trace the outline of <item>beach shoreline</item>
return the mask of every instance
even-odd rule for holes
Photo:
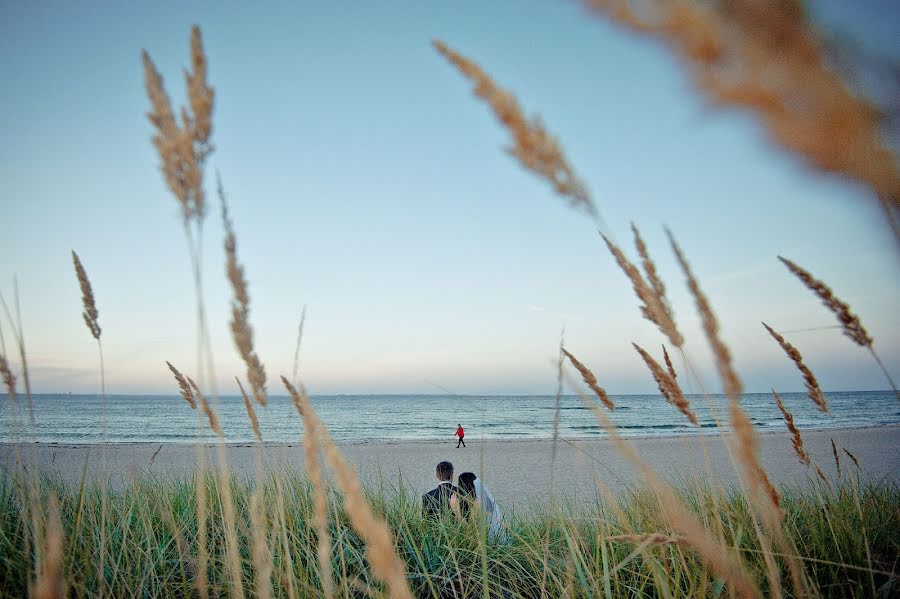
[[[425,492],[434,486],[434,466],[442,459],[454,463],[456,472],[473,471],[488,483],[498,501],[507,505],[524,506],[546,498],[553,495],[583,502],[609,491],[614,493],[641,483],[630,463],[618,452],[608,438],[559,438],[556,447],[556,457],[552,458],[553,439],[483,439],[471,435],[468,448],[455,449],[455,439],[423,440],[369,440],[337,443],[349,462],[355,466],[364,484],[371,489],[401,485],[413,492]],[[84,444],[24,443],[18,447],[28,463],[34,463],[39,471],[68,483],[78,483],[83,471],[92,479],[99,477],[104,453],[113,487],[121,487],[138,477],[189,477],[197,468],[197,443],[135,443]],[[886,480],[900,483],[900,425],[853,428],[806,429],[802,431],[807,451],[829,478],[838,476],[831,441],[836,443],[844,477],[851,473],[863,480]],[[676,482],[699,478],[711,484],[737,485],[741,482],[723,441],[731,435],[706,434],[627,437],[644,460],[665,478]],[[760,458],[771,479],[779,485],[807,484],[815,472],[798,463],[788,432],[769,431],[759,434]],[[304,472],[302,444],[298,441],[290,443],[262,443],[265,469]],[[228,467],[234,475],[249,478],[255,475],[256,443],[225,443]],[[14,466],[15,444],[4,443],[0,445],[0,464],[8,473]],[[203,443],[205,458],[210,467],[216,467],[216,443]],[[860,462],[859,470],[843,450],[847,450]]]
[[[177,446],[194,447],[198,444],[195,440],[185,441],[121,441],[78,443],[64,442],[36,441],[35,446],[72,449],[76,448],[128,446]],[[439,438],[374,437],[363,439],[334,440],[339,447],[377,444],[387,444],[432,445],[436,443],[457,443],[454,436],[451,442],[449,435]],[[621,437],[629,441],[682,439],[681,438],[717,437],[723,434],[720,430],[712,428],[705,432],[674,434],[620,434]],[[502,444],[531,443],[553,443],[554,439],[542,437],[483,437],[468,434],[465,438],[468,443],[477,442],[486,442]],[[881,429],[900,428],[900,424],[885,424],[883,425],[820,427],[806,427],[801,429],[801,434],[835,431],[863,431],[873,429]],[[602,432],[602,436],[559,436],[556,442],[592,442],[610,440],[606,434]],[[283,446],[292,447],[301,445],[301,437],[294,441],[262,441],[261,446],[266,448]],[[227,441],[223,444],[227,447],[253,447],[258,444],[253,441]],[[761,430],[757,427],[756,432],[759,436],[788,434],[783,430]],[[218,445],[214,440],[208,439],[204,446],[212,449]],[[15,446],[12,442],[0,440],[0,448]],[[23,440],[19,445],[29,445],[31,441]],[[729,436],[729,432],[725,431],[724,435]]]

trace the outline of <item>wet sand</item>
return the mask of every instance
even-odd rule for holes
[[[550,440],[492,440],[466,439],[468,447],[456,449],[456,440],[450,438],[431,441],[395,441],[385,440],[339,444],[347,459],[358,469],[365,484],[395,486],[400,482],[413,492],[425,492],[434,486],[434,467],[441,459],[453,462],[456,472],[473,471],[487,483],[497,500],[508,506],[525,507],[531,502],[547,500],[552,487],[558,495],[581,502],[589,501],[607,489],[615,493],[628,485],[639,483],[633,468],[606,439],[574,439],[557,441],[555,461]],[[846,448],[859,460],[862,479],[900,481],[900,425],[868,428],[802,431],[806,449],[829,477],[837,475],[830,439],[836,442],[843,472],[856,474],[856,468],[842,449]],[[643,458],[666,479],[674,480],[696,477],[715,483],[737,484],[739,480],[722,436],[634,438],[630,440]],[[136,477],[188,476],[198,465],[195,444],[107,444],[106,458],[113,486],[125,485]],[[39,444],[20,446],[20,451],[42,471],[77,484],[87,463],[89,478],[101,473],[103,445],[73,445]],[[770,476],[778,485],[807,484],[811,472],[797,461],[788,432],[760,434],[760,456]],[[298,442],[263,445],[265,467],[304,471],[302,445]],[[251,478],[255,473],[254,445],[245,444],[227,445],[227,463],[234,474]],[[0,465],[9,471],[15,460],[14,445],[0,443]],[[216,464],[215,445],[205,448],[207,462]]]

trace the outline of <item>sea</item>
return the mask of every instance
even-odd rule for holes
[[[463,424],[468,439],[552,439],[557,397],[549,395],[481,396],[429,395],[332,395],[312,397],[313,405],[335,439],[345,442],[362,442],[372,440],[418,440],[453,439],[457,424]],[[178,395],[106,395],[41,394],[32,396],[33,427],[26,398],[0,401],[0,442],[31,441],[63,444],[108,443],[192,443],[200,436],[215,440],[201,414],[193,409]],[[727,423],[727,401],[724,396],[687,396],[702,425],[694,427],[658,394],[612,396],[616,410],[607,413],[623,436],[695,435],[715,432],[714,416]],[[804,392],[780,394],[800,429],[867,427],[900,424],[900,403],[892,391],[874,392],[827,392],[830,414],[818,411]],[[288,396],[270,396],[267,407],[256,407],[264,442],[292,442],[301,438],[302,424]],[[602,438],[606,434],[578,395],[559,398],[559,435],[569,438]],[[222,423],[227,441],[235,443],[253,442],[254,438],[241,397],[225,396],[211,402]],[[744,394],[741,404],[760,432],[786,430],[785,423],[771,394]]]

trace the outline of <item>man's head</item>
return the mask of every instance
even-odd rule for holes
[[[436,470],[436,475],[438,480],[442,482],[445,481],[451,481],[453,476],[454,470],[452,463],[446,461],[442,461],[437,465]]]

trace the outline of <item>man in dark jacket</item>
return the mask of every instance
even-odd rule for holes
[[[452,484],[454,469],[452,463],[445,461],[441,461],[436,468],[436,476],[438,480],[438,484],[436,488],[423,495],[423,512],[425,516],[431,519],[437,519],[442,512],[450,507],[450,497],[458,494],[458,488]]]

